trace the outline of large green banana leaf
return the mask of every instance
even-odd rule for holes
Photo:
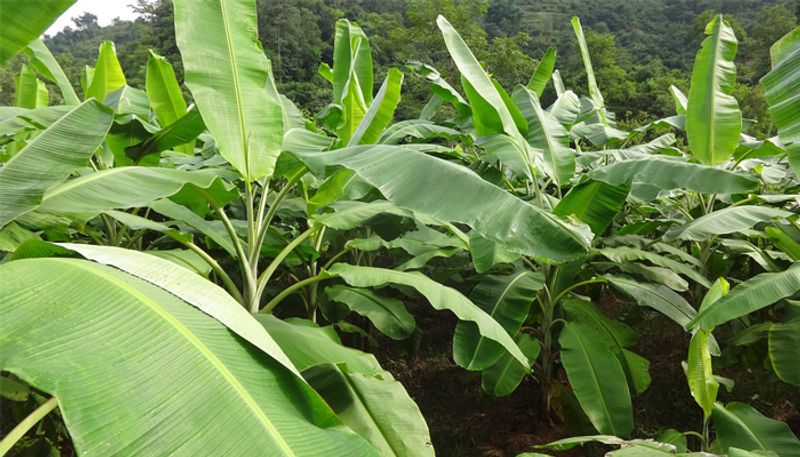
[[[3,197],[0,201],[0,228],[22,214],[32,209],[41,202],[46,189],[62,181],[79,168],[86,166],[107,133],[113,121],[113,113],[95,101],[91,100],[73,109],[40,134],[0,169],[0,193]]]
[[[141,252],[116,247],[66,243],[50,244],[39,242],[28,242],[14,253],[14,259],[20,259],[38,257],[64,256],[76,253],[89,260],[117,268],[163,289],[221,322],[228,328],[282,364],[288,369],[300,375],[269,334],[264,331],[262,326],[237,302],[220,287],[187,269],[171,261],[159,257],[154,254],[162,251]]]
[[[110,41],[105,41],[100,45],[98,57],[94,70],[92,79],[90,84],[86,90],[85,97],[87,99],[93,97],[102,102],[108,94],[126,86],[126,80],[116,54],[114,43]]]
[[[533,272],[522,270],[509,275],[490,275],[483,278],[470,294],[470,300],[491,316],[512,336],[516,335],[526,318],[537,293],[544,286],[544,278],[541,272]],[[454,358],[457,363],[469,370],[484,370],[495,364],[505,351],[499,344],[482,336],[473,322],[459,322],[455,330],[453,345]]]
[[[251,347],[216,320],[161,288],[112,268],[78,259],[28,259],[9,262],[1,266],[3,280],[0,286],[0,350],[1,370],[13,372],[34,386],[56,396],[77,452],[83,455],[139,454],[144,455],[377,455],[367,443],[341,425],[325,404],[303,383],[276,361]]]
[[[284,132],[283,105],[272,83],[271,66],[258,41],[255,0],[228,1],[224,0],[174,0],[176,40],[182,55],[186,82],[222,156],[237,169],[246,180],[253,181],[272,174],[280,151]]]
[[[85,175],[65,182],[49,189],[44,195],[40,204],[37,208],[37,212],[84,221],[88,220],[107,210],[134,208],[145,206],[155,200],[174,195],[186,187],[191,186],[201,189],[214,189],[206,194],[213,198],[216,195],[224,195],[225,199],[216,203],[225,203],[231,197],[231,193],[227,192],[220,178],[211,174],[156,167],[119,167]]]
[[[718,300],[714,304],[702,309],[686,327],[699,327],[705,329],[711,329],[719,325],[763,308],[794,294],[800,289],[800,261],[781,272],[759,274],[734,287],[728,294]]]
[[[3,25],[0,29],[0,67],[4,66],[12,58],[20,52],[30,43],[40,37],[55,20],[75,2],[75,0],[0,0],[0,11],[3,11]]]
[[[456,290],[438,283],[423,275],[415,272],[405,272],[379,268],[358,266],[341,263],[337,263],[328,269],[328,273],[340,277],[348,284],[355,287],[377,287],[389,284],[398,284],[414,288],[427,299],[436,310],[448,310],[454,313],[460,320],[474,323],[482,336],[496,342],[515,357],[525,367],[529,366],[528,361],[503,327],[487,313],[473,303],[466,297]]]
[[[736,79],[736,69],[733,61],[737,50],[737,41],[732,29],[719,14],[706,26],[705,33],[707,37],[697,55],[693,69],[686,113],[686,131],[692,155],[704,164],[713,165],[727,160],[737,146],[742,127],[742,116],[736,100],[732,95]]]
[[[383,456],[432,456],[434,453],[427,425],[417,406],[402,386],[391,374],[381,368],[374,356],[342,345],[333,327],[319,327],[312,322],[300,319],[281,320],[267,314],[260,314],[255,316],[275,339],[313,387],[322,395],[345,423],[375,446]]]
[[[768,418],[747,404],[732,402],[725,405],[718,403],[714,406],[712,418],[717,438],[724,453],[731,447],[749,450],[760,450],[771,451],[780,456],[796,456],[800,451],[800,442],[785,422]]]
[[[796,175],[800,177],[800,108],[800,44],[800,26],[774,44],[771,49],[772,63],[772,70],[760,81],[765,89],[765,95],[771,116],[778,128],[779,137],[789,155],[789,161]]]
[[[618,359],[592,327],[581,323],[570,322],[563,327],[559,339],[561,359],[575,394],[583,410],[600,433],[624,437],[630,434],[633,428],[633,415],[629,390],[624,371]]]
[[[376,188],[392,203],[443,222],[455,222],[469,225],[484,237],[502,244],[512,252],[560,261],[577,257],[587,249],[585,241],[565,223],[557,218],[487,182],[467,168],[402,147],[386,145],[356,147],[321,153],[292,153],[316,174],[321,174],[327,166],[340,165],[355,171],[361,178]]]
[[[727,171],[705,165],[695,164],[665,157],[654,156],[638,159],[623,160],[591,171],[588,177],[615,185],[621,185],[632,182],[646,183],[664,190],[678,189],[682,188],[703,193],[729,194],[750,192],[755,190],[760,186],[758,181],[742,174]]]
[[[40,38],[31,42],[25,50],[26,55],[37,72],[49,80],[57,84],[61,92],[65,105],[78,105],[80,101],[72,86],[63,70],[50,51]]]
[[[793,213],[766,206],[737,206],[718,210],[667,231],[663,239],[667,241],[676,240],[705,241],[714,236],[736,233],[752,227],[756,224],[778,219],[784,219],[790,217]]]

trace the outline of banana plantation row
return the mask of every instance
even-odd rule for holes
[[[15,106],[0,107],[0,386],[6,417],[17,417],[0,442],[0,454],[73,449],[79,455],[156,455],[429,456],[435,453],[425,418],[404,387],[372,355],[341,344],[343,334],[380,334],[397,342],[420,336],[415,317],[422,303],[457,317],[451,359],[466,371],[477,372],[487,396],[510,396],[523,381],[536,383],[540,394],[529,399],[546,419],[568,410],[597,433],[541,444],[526,456],[556,455],[571,448],[604,449],[611,456],[727,455],[732,456],[800,456],[800,442],[788,425],[755,409],[717,369],[742,370],[741,349],[747,347],[757,369],[798,391],[800,377],[800,27],[772,46],[772,70],[761,80],[774,125],[772,138],[754,138],[734,99],[736,36],[721,16],[711,20],[697,54],[688,95],[671,86],[676,115],[624,132],[604,105],[578,18],[572,21],[588,81],[588,92],[563,86],[554,48],[543,56],[530,80],[504,88],[486,71],[444,16],[436,21],[461,81],[445,81],[433,67],[414,61],[376,81],[368,39],[356,23],[337,21],[333,62],[320,64],[320,73],[333,87],[333,101],[320,113],[302,112],[276,89],[270,62],[259,45],[254,0],[174,0],[176,37],[192,102],[187,102],[169,61],[150,52],[144,88],[128,87],[111,41],[101,44],[95,67],[84,69],[79,95],[39,36],[75,0],[0,1],[0,7],[15,8],[0,32],[0,65],[23,53],[26,62],[16,80]],[[633,403],[660,374],[637,350],[637,331],[597,306],[608,295],[680,330],[689,343],[683,366],[686,388],[704,419],[692,430],[643,431],[634,421]],[[394,120],[405,77],[424,78],[431,97],[417,119]],[[64,105],[48,106],[47,84],[59,88]],[[547,107],[539,101],[550,83],[558,97]],[[719,402],[720,385],[739,401]]]

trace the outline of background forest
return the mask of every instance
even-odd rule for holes
[[[370,38],[376,67],[376,81],[384,78],[389,65],[421,61],[438,69],[447,81],[459,81],[440,34],[436,33],[435,19],[439,13],[449,18],[484,65],[506,89],[527,81],[546,48],[555,45],[566,86],[580,88],[587,84],[569,20],[575,14],[582,19],[598,82],[609,106],[624,126],[640,124],[672,114],[674,103],[666,87],[672,84],[687,92],[696,43],[702,40],[704,26],[715,13],[723,13],[732,26],[740,44],[736,58],[737,86],[734,93],[745,117],[756,121],[751,134],[771,134],[762,90],[756,82],[769,70],[769,46],[796,26],[800,12],[800,2],[793,0],[467,0],[275,0],[258,2],[259,36],[272,63],[279,90],[312,115],[321,110],[329,102],[331,89],[318,73],[318,61],[331,62],[335,20],[345,17],[360,24]],[[177,79],[181,80],[180,55],[175,40],[171,2],[160,0],[136,0],[135,8],[142,16],[133,22],[121,20],[102,28],[91,13],[73,19],[75,24],[45,41],[77,89],[84,66],[93,65],[99,44],[104,40],[114,41],[128,81],[134,87],[143,86],[149,48],[176,64]],[[403,99],[395,115],[399,119],[416,117],[430,95],[422,78],[409,78],[405,83]],[[0,69],[0,104],[12,104],[14,76],[19,70],[19,63]],[[555,97],[551,87],[543,96],[543,103],[550,103]],[[51,100],[59,98],[57,90],[51,87]]]

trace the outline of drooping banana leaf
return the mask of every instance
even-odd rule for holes
[[[30,43],[40,37],[55,20],[75,2],[75,0],[0,0],[0,10],[8,13],[3,15],[3,26],[0,30],[0,67],[5,65],[8,61],[19,53]]]
[[[125,149],[125,153],[130,156],[137,159],[148,155],[164,151],[169,149],[173,149],[188,155],[194,155],[193,145],[195,140],[205,129],[205,125],[201,116],[196,106],[192,106],[188,112],[169,125],[155,132],[151,136],[140,143],[130,146]]]
[[[565,299],[562,304],[568,321],[584,324],[593,328],[615,355],[619,361],[623,369],[632,393],[637,394],[644,392],[651,383],[649,372],[649,362],[642,357],[626,349],[636,344],[636,336],[632,329],[624,324],[606,317],[590,302],[578,299]]]
[[[685,327],[689,328],[698,327],[704,329],[710,329],[729,321],[766,307],[782,299],[790,296],[800,290],[800,263],[795,263],[784,271],[780,272],[759,274],[743,282],[730,290],[728,294],[716,301],[713,305],[701,310],[698,315]]]
[[[402,386],[389,372],[382,369],[373,355],[343,346],[333,327],[319,327],[312,322],[300,319],[281,320],[269,314],[259,314],[255,317],[271,334],[308,381],[326,400],[345,423],[375,446],[383,456],[430,456],[434,453],[427,425],[417,406]]]
[[[0,369],[15,373],[34,386],[56,396],[77,452],[87,455],[125,453],[152,455],[180,454],[255,455],[378,455],[367,443],[341,425],[324,402],[291,372],[229,331],[224,325],[159,287],[112,268],[78,259],[25,259],[1,265],[0,308],[4,317],[0,322]]]
[[[236,252],[229,235],[222,225],[216,225],[197,214],[187,207],[174,202],[166,198],[162,198],[149,203],[148,207],[160,214],[175,221],[186,225],[206,236],[235,258]]]
[[[736,79],[736,70],[733,62],[737,49],[737,41],[732,28],[719,14],[705,28],[706,37],[695,60],[686,110],[686,131],[692,155],[704,164],[713,165],[727,160],[737,146],[742,127],[742,116],[736,100],[732,95]]]
[[[395,205],[443,222],[456,222],[468,225],[485,237],[503,244],[509,251],[559,261],[574,258],[586,251],[585,241],[562,221],[490,184],[464,167],[402,147],[385,145],[357,147],[322,153],[292,153],[316,174],[321,174],[327,166],[343,166],[354,171],[363,179],[376,188]]]
[[[619,361],[592,327],[585,324],[570,322],[563,327],[559,339],[561,359],[575,394],[583,410],[600,433],[624,437],[630,434],[633,428],[633,415],[629,390],[624,371]]]
[[[380,137],[379,142],[385,144],[398,144],[403,140],[408,138],[425,141],[436,138],[453,139],[460,137],[463,134],[449,127],[442,126],[426,120],[418,119],[411,119],[398,122],[388,127]]]
[[[413,272],[404,272],[379,268],[358,266],[341,263],[337,263],[328,269],[328,273],[340,277],[348,284],[355,287],[377,287],[389,284],[398,284],[413,287],[428,300],[435,309],[452,311],[460,320],[473,322],[478,328],[481,335],[499,344],[527,368],[529,363],[511,337],[501,325],[484,311],[459,292],[454,289],[442,285],[421,274]]]
[[[644,306],[652,308],[658,311],[680,325],[685,327],[697,315],[697,311],[680,295],[665,286],[661,285],[639,282],[629,278],[614,276],[606,276],[610,284],[617,289],[633,298],[639,306]]]
[[[696,282],[706,288],[710,287],[711,284],[707,278],[690,266],[662,255],[638,249],[621,246],[623,247],[604,248],[598,251],[601,254],[613,262],[626,262],[638,260],[645,260],[662,267],[667,268]]]
[[[755,191],[759,186],[759,181],[745,175],[703,165],[691,163],[660,156],[654,156],[645,158],[625,160],[593,170],[589,173],[589,177],[615,185],[621,185],[631,182],[638,182],[650,184],[664,190],[677,189],[681,188],[704,193],[731,194]]]
[[[718,403],[714,406],[712,418],[718,440],[721,446],[721,451],[725,452],[731,447],[750,450],[762,450],[771,451],[780,456],[792,456],[797,454],[800,447],[800,442],[790,429],[786,423],[766,417],[752,407],[744,403],[732,402],[725,405]]]
[[[784,219],[790,217],[793,213],[770,207],[750,205],[724,208],[693,220],[683,225],[675,227],[666,232],[664,236],[664,241],[680,240],[705,241],[714,236],[737,233],[761,223],[778,219]]]
[[[186,80],[205,123],[212,135],[223,157],[237,169],[245,180],[252,181],[272,175],[281,147],[284,131],[284,121],[282,103],[272,81],[271,66],[258,41],[255,0],[234,1],[216,0],[174,0],[176,40],[182,55]]]
[[[87,101],[66,114],[40,134],[0,169],[0,195],[4,195],[0,202],[0,227],[33,208],[41,202],[44,194],[50,187],[62,181],[79,168],[86,166],[107,133],[113,120],[112,112],[95,101]]]
[[[800,111],[798,107],[800,103],[800,26],[786,35],[771,47],[772,69],[761,81],[765,89],[765,96],[771,116],[778,128],[778,133],[782,143],[787,150],[790,164],[796,176],[800,176]]]
[[[470,299],[500,324],[508,334],[513,336],[517,334],[525,319],[537,292],[544,286],[544,278],[541,273],[522,270],[509,275],[490,275],[483,278],[470,295]],[[456,327],[453,345],[454,359],[461,366],[469,370],[484,370],[495,364],[504,352],[499,344],[482,336],[474,323],[460,321]]]
[[[188,186],[207,190],[204,194],[213,199],[219,199],[216,203],[227,203],[235,195],[234,191],[229,191],[220,178],[212,174],[154,167],[119,167],[85,175],[49,189],[44,195],[40,204],[37,208],[37,212],[84,221],[88,220],[103,212],[114,209],[122,209],[142,207],[157,199],[173,196]]]
[[[408,312],[402,301],[392,298],[379,295],[368,289],[356,288],[336,285],[325,288],[325,293],[331,300],[342,304],[352,311],[368,318],[378,330],[393,339],[400,340],[408,338],[416,328],[416,324],[413,315]]]

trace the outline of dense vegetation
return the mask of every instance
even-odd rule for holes
[[[335,0],[257,0],[259,37],[272,64],[279,90],[314,115],[330,101],[330,87],[324,84],[317,71],[319,61],[331,62],[335,19],[344,17],[358,23],[370,37],[378,77],[384,77],[388,68],[419,60],[433,66],[451,81],[456,74],[444,45],[433,25],[438,14],[448,17],[483,64],[507,89],[524,80],[551,45],[556,48],[566,86],[586,88],[582,64],[569,21],[574,14],[582,19],[596,74],[609,107],[632,126],[671,114],[671,97],[661,89],[672,84],[686,92],[696,44],[703,38],[703,28],[715,13],[724,13],[736,33],[739,44],[736,60],[738,71],[735,91],[745,117],[756,120],[758,133],[769,135],[767,110],[758,81],[769,70],[769,46],[795,27],[800,11],[796,2],[775,0],[699,1],[623,0],[608,1],[530,0],[455,1],[451,0]],[[84,66],[93,65],[100,42],[107,39],[115,43],[128,81],[135,87],[143,86],[149,48],[174,63],[179,81],[183,79],[180,55],[175,43],[171,1],[137,0],[136,9],[143,15],[134,22],[120,21],[102,28],[90,13],[75,19],[75,25],[45,40],[77,90]],[[397,115],[402,118],[415,117],[426,101],[427,93],[423,83],[412,78],[405,82],[404,96]],[[0,102],[10,105],[13,94],[13,76],[19,69],[13,64],[1,82]],[[549,88],[542,97],[549,104],[555,96]],[[57,100],[57,90],[50,94]]]
[[[43,41],[38,36],[74,1],[0,1],[0,7],[15,10],[0,32],[0,63],[12,95],[0,109],[0,455],[434,455],[478,454],[468,443],[444,442],[428,430],[430,418],[385,363],[394,347],[413,353],[426,337],[421,322],[433,309],[440,320],[458,320],[438,347],[492,399],[514,397],[507,414],[536,410],[530,429],[556,427],[558,432],[505,454],[634,456],[719,455],[734,456],[800,456],[796,411],[800,388],[800,29],[786,4],[743,1],[716,15],[714,2],[605,1],[602,9],[583,2],[460,2],[423,0],[359,2],[215,0],[140,1],[141,19],[100,28],[90,15],[77,20],[75,28]],[[695,410],[677,408],[660,423],[641,423],[639,410],[660,379],[676,385]],[[639,349],[651,328],[669,329],[681,358]],[[763,409],[765,397],[778,398],[791,412],[781,415]],[[597,31],[591,34],[563,12],[580,13]],[[740,379],[757,380],[758,389],[742,391]]]

